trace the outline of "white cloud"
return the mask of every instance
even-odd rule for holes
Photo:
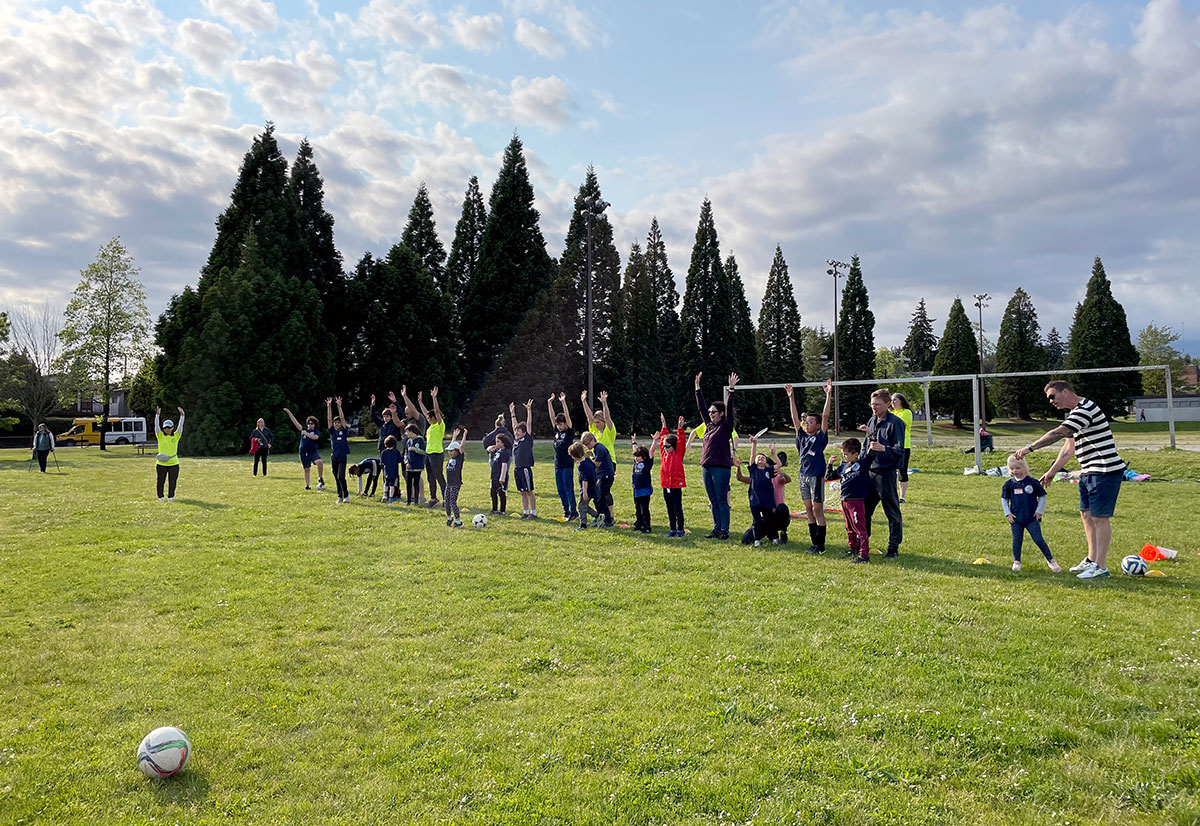
[[[441,46],[441,32],[435,15],[416,0],[370,0],[350,25],[352,33],[360,37],[385,39],[403,45],[426,45],[435,48]],[[334,18],[342,21],[347,19],[339,12]]]
[[[514,32],[514,38],[521,45],[545,58],[554,59],[560,58],[565,55],[565,47],[545,28],[537,25],[525,18],[521,18],[516,21]]]
[[[280,22],[274,3],[263,0],[204,0],[204,6],[213,15],[249,32],[264,32],[276,28]]]
[[[472,51],[487,52],[492,51],[503,41],[504,35],[503,20],[499,14],[471,15],[461,8],[451,11],[448,19],[452,31],[459,44]]]
[[[150,38],[162,39],[166,32],[163,13],[153,5],[152,0],[90,0],[83,6],[93,17],[116,28],[126,40],[138,43]]]
[[[547,19],[560,29],[575,46],[585,49],[607,45],[609,41],[608,35],[589,14],[579,9],[573,0],[506,0],[505,5],[514,15],[537,16]]]
[[[623,116],[625,113],[625,107],[617,101],[614,96],[610,93],[602,91],[593,91],[593,96],[603,111],[616,116]]]
[[[180,24],[177,31],[176,48],[192,60],[201,71],[211,77],[219,77],[224,71],[228,63],[240,55],[243,48],[230,30],[217,23],[188,18]]]
[[[317,95],[324,91],[305,67],[295,62],[274,57],[267,57],[262,59],[237,61],[233,66],[233,76],[240,83],[249,98],[259,104],[266,118],[285,124],[326,124],[330,118],[330,114]]]
[[[517,123],[532,123],[554,128],[564,126],[571,121],[566,109],[571,100],[565,83],[556,76],[533,78],[529,79],[519,76],[512,80],[511,98],[512,114]]]

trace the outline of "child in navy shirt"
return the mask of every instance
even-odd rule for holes
[[[604,444],[599,442],[594,434],[589,431],[581,436],[581,442],[587,450],[591,451],[596,467],[597,476],[595,490],[591,500],[595,502],[599,517],[603,517],[602,527],[612,527],[614,523],[612,506],[611,489],[615,475],[615,463],[609,450]]]
[[[582,442],[576,442],[569,448],[568,453],[578,466],[578,477],[580,485],[580,493],[577,508],[580,521],[579,530],[588,528],[587,519],[590,512],[593,516],[598,516],[598,512],[589,508],[589,502],[594,501],[596,496],[597,476],[597,469],[595,463],[588,454],[587,449]]]
[[[748,485],[748,496],[753,519],[753,527],[743,535],[743,543],[759,547],[763,538],[770,538],[774,544],[779,544],[778,531],[775,526],[776,499],[774,481],[774,468],[769,464],[767,455],[757,451],[757,439],[751,438],[751,445],[755,463],[750,466],[748,476],[743,471],[741,458],[734,454],[732,458],[737,470],[737,479]]]
[[[384,504],[389,504],[399,497],[400,452],[397,448],[397,441],[395,435],[388,435],[384,442],[385,447],[380,456],[384,469],[384,480],[385,490],[383,498]]]
[[[379,478],[383,471],[383,463],[379,458],[369,457],[357,463],[349,465],[348,474],[357,477],[358,495],[370,497],[375,493]],[[367,478],[365,488],[363,478],[364,474]]]
[[[840,447],[843,461],[834,472],[834,476],[840,480],[842,505],[849,546],[844,558],[851,558],[854,563],[869,563],[869,530],[866,518],[866,500],[873,488],[867,475],[874,456],[869,450],[863,455],[861,442],[855,438],[848,438]]]
[[[650,499],[653,493],[651,472],[653,467],[654,442],[650,449],[636,443],[636,434],[634,434],[632,482],[636,516],[634,530],[647,534],[652,533],[649,505]]]
[[[411,423],[406,426],[405,432],[406,436],[406,470],[405,474],[407,498],[407,505],[415,505],[419,503],[420,493],[419,486],[425,466],[426,448],[426,441],[417,425]]]
[[[349,432],[346,426],[342,406],[341,397],[336,397],[338,414],[335,418],[332,413],[332,407],[333,397],[326,398],[327,418],[331,450],[331,461],[337,489],[338,503],[343,504],[350,501],[346,476],[346,470],[350,449],[348,439]]]
[[[491,488],[492,510],[493,515],[503,515],[506,510],[506,502],[513,441],[511,437],[505,433],[501,433],[496,436],[495,443],[489,449],[491,456]]]
[[[525,402],[526,416],[525,422],[517,422],[515,404],[510,403],[510,412],[514,430],[514,438],[512,459],[513,463],[513,473],[522,501],[522,519],[537,519],[533,469],[535,462],[533,450],[532,423],[532,411],[533,399]]]
[[[1040,524],[1046,504],[1046,491],[1039,481],[1030,477],[1027,462],[1014,456],[1010,456],[1007,463],[1012,477],[1003,485],[1001,502],[1004,514],[1010,524],[1012,535],[1013,571],[1021,571],[1021,553],[1024,535],[1027,531],[1046,559],[1051,570],[1056,573],[1061,572],[1061,568],[1054,559],[1047,543],[1043,537]]]

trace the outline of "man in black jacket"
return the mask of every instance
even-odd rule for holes
[[[881,503],[888,522],[888,542],[885,557],[892,558],[897,557],[903,537],[901,511],[899,502],[897,473],[904,456],[905,423],[889,410],[891,399],[889,390],[879,389],[872,393],[870,403],[873,415],[860,429],[868,434],[868,450],[872,451],[873,459],[868,475],[871,483],[871,491],[866,501],[866,525],[869,536],[873,512]]]

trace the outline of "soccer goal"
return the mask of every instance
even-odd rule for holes
[[[977,472],[982,472],[982,449],[980,432],[982,421],[982,412],[980,406],[980,382],[994,379],[1129,372],[1163,371],[1166,381],[1167,413],[1170,448],[1176,448],[1176,433],[1170,365],[1139,365],[1126,367],[1072,369],[980,374],[965,374],[942,376],[901,377],[881,379],[849,380],[833,382],[834,387],[867,386],[887,386],[920,384],[924,396],[925,424],[927,446],[933,446],[933,433],[929,386],[932,382],[970,382],[972,391],[975,465]],[[784,383],[738,385],[739,392],[755,390],[779,390],[785,387]],[[791,383],[794,388],[824,388],[825,381]]]

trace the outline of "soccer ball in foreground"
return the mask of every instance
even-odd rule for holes
[[[487,516],[481,513],[475,515],[472,521],[474,527],[479,528],[486,527],[488,523]]]
[[[1135,576],[1142,576],[1146,574],[1147,570],[1147,563],[1138,555],[1129,555],[1122,559],[1121,566],[1122,571],[1128,575]]]
[[[176,727],[164,726],[151,731],[141,742],[138,749],[138,768],[150,778],[165,778],[173,776],[183,770],[191,754],[191,744],[186,734]]]

